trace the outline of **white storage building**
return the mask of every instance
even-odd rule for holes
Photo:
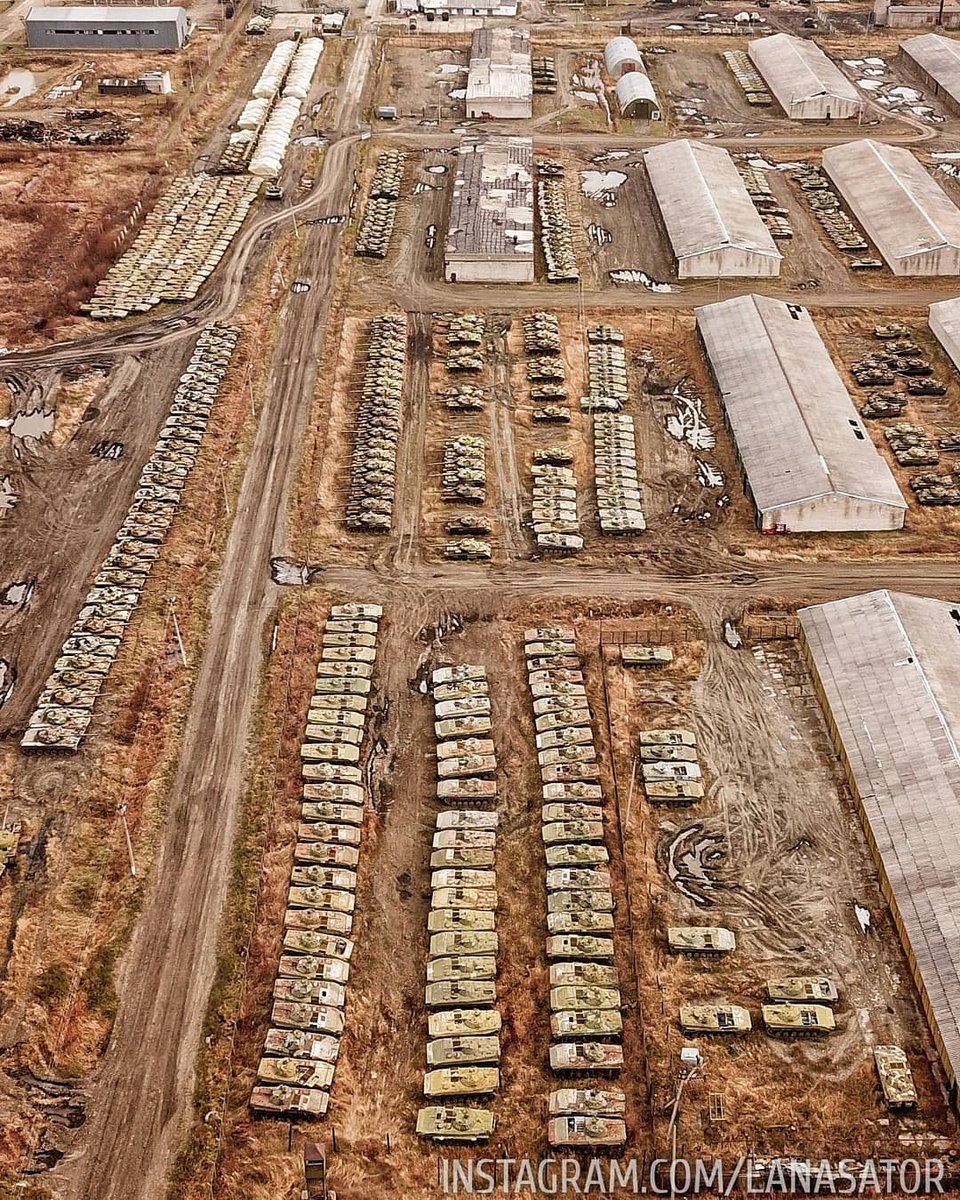
[[[678,278],[778,277],[782,257],[754,205],[732,159],[725,149],[700,141],[678,140],[665,142],[644,151],[644,162],[676,261]]]
[[[759,528],[769,532],[803,532],[889,530],[902,528],[907,506],[890,468],[868,435],[809,313],[802,307],[759,295],[746,295],[696,309],[697,324],[741,466],[745,491],[755,506]]]
[[[747,44],[747,54],[788,117],[800,120],[827,120],[855,118],[861,110],[862,101],[854,85],[813,41],[783,33],[751,40]]]
[[[875,245],[894,274],[902,276],[960,275],[960,210],[908,149],[864,139],[826,148],[822,155],[823,167],[838,192]]]
[[[881,590],[799,610],[801,639],[833,740],[845,770],[880,878],[881,888],[891,910],[955,1103],[960,1071],[960,607],[939,600]]]
[[[900,43],[900,60],[917,79],[953,113],[960,112],[960,43],[936,33],[930,33],[906,39]]]
[[[616,36],[607,42],[603,52],[605,69],[608,76],[615,81],[619,79],[625,74],[633,72],[646,73],[641,54],[635,42],[627,36]]]
[[[466,92],[466,117],[471,118],[530,118],[532,114],[533,83],[529,32],[521,29],[480,27],[473,34]]]
[[[929,306],[928,323],[930,329],[950,358],[955,368],[960,372],[960,297],[933,303]]]
[[[658,99],[649,77],[640,71],[632,71],[624,74],[616,81],[615,92],[620,115],[628,119],[647,119],[658,120],[661,114]]]
[[[534,281],[533,143],[531,138],[492,136],[484,139],[472,137],[462,139],[459,146],[457,171],[454,179],[445,254],[445,279],[452,282],[527,283]]]

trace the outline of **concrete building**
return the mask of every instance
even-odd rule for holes
[[[933,303],[929,306],[928,319],[929,327],[953,363],[955,368],[960,372],[960,297]]]
[[[182,47],[188,35],[187,11],[181,7],[132,6],[113,7],[101,6],[32,6],[25,19],[27,46],[38,49],[99,50],[110,51],[140,49],[159,50],[174,50]]]
[[[879,27],[900,28],[921,28],[927,26],[934,26],[945,29],[960,29],[960,6],[953,4],[936,3],[928,4],[894,4],[889,0],[874,0],[873,11],[874,24]]]
[[[633,72],[645,73],[645,67],[639,49],[631,38],[624,36],[616,36],[606,43],[603,54],[606,73],[614,81],[618,80],[625,74]]]
[[[531,138],[494,136],[485,139],[465,138],[460,141],[457,170],[454,180],[445,253],[445,279],[452,282],[529,283],[534,281],[533,145]]]
[[[822,156],[823,167],[836,189],[895,275],[902,276],[960,275],[960,211],[908,149],[864,139],[826,148]]]
[[[855,87],[813,41],[782,33],[752,40],[747,43],[747,53],[773,95],[789,118],[800,120],[826,120],[855,118],[861,111],[861,98]]]
[[[529,33],[525,30],[500,27],[481,27],[473,33],[466,92],[466,117],[471,118],[493,118],[522,119],[532,117],[533,82]]]
[[[518,0],[417,0],[419,11],[425,14],[428,21],[436,19],[447,19],[451,17],[499,17],[516,18],[518,10]]]
[[[870,439],[810,315],[804,308],[760,295],[746,295],[696,309],[697,327],[718,389],[726,423],[732,435],[743,476],[744,489],[756,508],[758,526],[765,532],[801,532],[891,530],[902,527],[907,506],[890,469]]]
[[[960,113],[960,43],[939,34],[931,33],[907,39],[900,43],[900,62],[913,77],[920,81],[928,92],[937,97],[950,112]]]
[[[632,71],[622,75],[616,82],[615,93],[619,110],[622,117],[629,119],[660,119],[660,106],[652,84],[648,76],[640,71]]]
[[[676,260],[678,278],[774,277],[780,274],[781,255],[752,202],[733,160],[724,148],[689,140],[674,140],[644,150],[645,165]]]
[[[833,740],[840,756],[900,939],[955,1103],[960,1067],[960,682],[960,608],[938,600],[882,590],[799,610],[801,639]]]

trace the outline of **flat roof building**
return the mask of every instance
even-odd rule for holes
[[[463,138],[459,144],[457,169],[454,179],[445,253],[445,280],[455,282],[525,283],[534,282],[533,142],[531,138],[500,136],[485,138]]]
[[[417,0],[420,11],[430,18],[429,14],[464,17],[483,16],[512,18],[517,16],[518,0]]]
[[[802,307],[759,295],[746,295],[696,309],[696,320],[741,467],[745,491],[755,506],[759,528],[769,532],[800,532],[890,530],[902,528],[907,506],[891,470],[870,439],[809,313]]]
[[[960,112],[960,43],[936,33],[929,33],[904,40],[900,44],[900,59],[910,73],[923,83],[927,90],[940,99],[946,108],[955,113]]]
[[[778,277],[782,257],[754,205],[730,155],[724,148],[690,140],[673,140],[643,151],[646,168],[676,261],[678,278],[753,277]]]
[[[188,26],[186,10],[182,7],[160,6],[32,6],[25,19],[27,46],[39,49],[100,50],[108,51],[137,49],[168,50],[181,48],[187,38]]]
[[[880,876],[881,887],[891,910],[955,1103],[960,1069],[960,607],[934,599],[882,590],[799,610],[801,641]]]
[[[481,27],[473,32],[470,62],[466,90],[466,117],[471,118],[493,118],[520,119],[532,117],[533,84],[529,32],[521,29]]]
[[[813,41],[782,33],[751,40],[747,43],[747,53],[788,118],[802,120],[828,120],[854,118],[861,112],[862,101],[854,85]]]
[[[908,149],[864,139],[823,149],[822,160],[824,169],[837,190],[895,275],[904,276],[960,275],[960,211]]]

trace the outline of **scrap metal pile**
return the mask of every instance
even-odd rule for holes
[[[351,478],[345,523],[350,530],[374,532],[390,532],[395,490],[396,463],[407,334],[407,322],[405,314],[384,314],[372,321],[358,409],[355,441],[351,464]]]
[[[548,283],[576,282],[580,276],[573,241],[573,235],[565,187],[563,163],[552,160],[541,160],[537,166],[536,196],[538,213],[540,220],[540,240],[546,264]]]
[[[553,1071],[580,1074],[618,1074],[623,1064],[621,998],[618,973],[614,961],[614,907],[604,826],[603,796],[582,667],[571,626],[529,628],[524,635],[529,687],[533,705],[537,753],[542,785],[542,837],[545,848],[546,870],[550,1021],[552,1040],[548,1060]],[[550,1146],[619,1146],[626,1140],[622,1093],[611,1091],[598,1094],[565,1088],[551,1093],[547,1135]]]
[[[252,1109],[271,1114],[322,1115],[327,1111],[344,1024],[344,1005],[354,943],[351,939],[365,796],[359,764],[376,653],[376,641],[383,610],[378,604],[333,605],[324,628],[321,656],[301,749],[303,797],[285,918],[282,950],[273,993],[272,1016],[250,1101]]]
[[[372,257],[385,260],[389,249],[397,212],[397,204],[400,196],[406,156],[402,151],[390,150],[379,154],[369,193],[369,197],[357,233],[354,252],[356,256]]]
[[[434,1140],[484,1141],[494,1131],[495,1117],[486,1109],[447,1105],[445,1101],[489,1097],[500,1088],[500,1015],[495,1006],[498,942],[495,924],[498,897],[495,867],[497,818],[496,761],[485,667],[464,664],[439,668],[431,676],[437,743],[437,800],[445,805],[486,804],[488,809],[447,808],[437,814],[431,859],[430,943],[426,971],[425,1003],[428,1010],[428,1037],[423,1088],[425,1098],[441,1104],[418,1110],[416,1132]]]
[[[181,493],[198,456],[207,421],[240,332],[236,328],[214,325],[200,335],[188,367],[181,377],[155,449],[144,466],[135,495],[111,549],[100,568],[41,693],[20,744],[28,750],[77,751],[92,719],[94,705],[120,648],[128,624],[180,504]]]
[[[253,204],[261,185],[258,179],[247,177],[216,177],[202,174],[175,178],[151,212],[132,245],[99,282],[89,302],[81,306],[81,311],[96,319],[123,318],[133,313],[146,312],[162,303],[191,301],[226,253]]]

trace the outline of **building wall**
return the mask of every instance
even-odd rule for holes
[[[949,92],[941,87],[937,80],[916,62],[902,45],[898,57],[898,62],[910,76],[921,84],[926,92],[938,98],[943,107],[954,114],[960,113],[960,103],[951,96]]]
[[[73,19],[57,25],[46,19],[42,21],[26,21],[27,44],[30,48],[111,51],[135,49],[179,49],[186,38],[186,22],[154,22],[146,15],[136,21],[125,20],[122,32],[100,32],[96,19],[85,18],[82,23]],[[146,14],[155,10],[145,9]]]
[[[791,119],[802,120],[815,120],[819,121],[848,119],[856,117],[861,107],[859,101],[850,101],[832,96],[820,96],[792,102],[787,114]]]
[[[952,335],[945,329],[934,308],[931,308],[928,320],[929,327],[953,363],[956,369],[960,371],[960,346]]]
[[[941,14],[939,4],[927,5],[893,5],[887,0],[875,0],[873,12],[874,22],[877,26],[893,28],[927,28],[960,29],[960,7],[953,5],[945,5]]]
[[[479,100],[466,100],[466,114],[468,118],[523,119],[532,117],[532,98],[524,98],[486,97]]]
[[[843,532],[899,530],[903,527],[905,510],[881,503],[835,494],[805,503],[785,506],[759,514],[761,530],[772,530],[784,525],[786,532]]]
[[[713,250],[702,254],[689,256],[677,261],[678,279],[717,278],[773,278],[779,276],[781,263],[779,259],[734,247]]]
[[[458,256],[447,256],[445,263],[445,280],[449,282],[510,283],[534,283],[534,261],[532,255],[498,259],[476,259]]]

